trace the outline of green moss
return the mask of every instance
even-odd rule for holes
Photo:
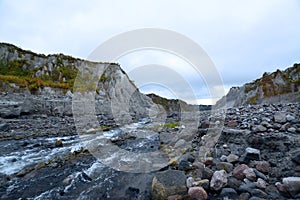
[[[248,100],[248,102],[246,103],[251,104],[255,104],[257,102],[258,96],[259,95],[256,95],[252,97]]]
[[[164,126],[162,127],[167,128],[174,128],[179,126],[179,122],[173,122],[169,123],[164,124]]]
[[[247,93],[253,90],[256,90],[257,89],[257,85],[255,84],[246,84],[245,87],[244,92]]]

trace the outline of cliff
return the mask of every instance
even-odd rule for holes
[[[148,115],[149,109],[153,104],[152,100],[145,95],[141,94],[133,83],[117,63],[99,62],[92,62],[61,54],[47,55],[39,54],[19,48],[13,45],[5,43],[0,43],[0,92],[9,94],[14,93],[19,93],[26,96],[23,107],[26,107],[26,113],[41,112],[48,114],[63,114],[72,115],[71,100],[74,93],[82,93],[90,92],[94,93],[97,115],[112,115],[112,109],[118,107],[120,102],[126,103],[128,108],[127,111],[131,113],[133,119]],[[97,73],[92,73],[95,68]],[[54,96],[56,99],[49,98]]]
[[[294,64],[293,66],[288,68],[284,71],[278,70],[272,73],[264,73],[262,77],[251,82],[247,83],[240,87],[232,87],[226,96],[221,99],[217,102],[216,106],[220,105],[226,102],[228,107],[235,107],[248,104],[256,104],[279,103],[296,102],[300,102],[300,64]]]

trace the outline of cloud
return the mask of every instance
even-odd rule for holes
[[[239,85],[257,78],[265,71],[273,71],[278,68],[282,69],[300,61],[299,55],[300,51],[300,31],[299,27],[300,17],[300,3],[296,0],[263,0],[247,0],[243,1],[235,0],[190,1],[170,0],[161,1],[157,0],[147,1],[131,0],[127,1],[115,0],[108,1],[52,0],[30,0],[26,1],[18,0],[1,0],[0,5],[0,37],[2,42],[9,42],[26,49],[41,53],[63,53],[77,57],[85,58],[100,44],[113,36],[130,30],[148,27],[168,29],[178,32],[190,38],[203,47],[215,64],[223,80],[226,87],[233,85]],[[171,60],[163,60],[167,57],[163,56],[150,56],[145,64],[152,64],[148,62],[151,58],[153,63],[171,66],[182,65],[181,61],[171,58]],[[176,67],[185,79],[189,80],[191,86],[196,90],[201,91],[202,84],[198,81],[190,71],[183,72],[185,68]],[[139,62],[143,55],[139,57],[131,57],[132,61]],[[121,67],[130,69],[131,63],[127,62]]]

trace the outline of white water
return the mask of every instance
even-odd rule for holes
[[[0,173],[10,175],[18,172],[28,166],[55,159],[57,157],[68,155],[82,150],[86,148],[89,143],[95,140],[100,140],[104,137],[107,139],[111,138],[119,132],[115,130],[111,130],[95,136],[95,134],[85,135],[81,135],[80,138],[77,136],[53,137],[48,138],[42,137],[35,140],[31,140],[32,144],[29,144],[24,150],[14,151],[9,153],[5,155],[0,156]],[[134,132],[138,128],[142,127],[149,122],[147,119],[143,119],[141,122],[133,123],[125,126],[120,129],[126,132]],[[43,147],[43,145],[48,144],[54,144],[58,140],[63,140],[63,147],[49,148]],[[3,148],[8,147],[15,144],[13,143],[9,143],[2,147]],[[37,147],[32,146],[37,143],[42,145]],[[118,155],[111,155],[111,158],[118,157]],[[87,171],[87,174],[91,175],[92,171]],[[146,136],[151,138],[151,134]],[[140,146],[144,145],[142,141]],[[138,132],[143,135],[142,131]]]

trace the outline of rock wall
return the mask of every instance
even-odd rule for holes
[[[19,93],[24,97],[19,110],[25,109],[27,113],[43,113],[51,115],[72,115],[72,102],[73,92],[82,93],[90,92],[94,93],[96,115],[107,115],[111,116],[116,109],[120,109],[130,114],[132,118],[140,118],[148,115],[150,107],[155,110],[158,109],[149,97],[140,93],[136,87],[126,74],[117,63],[97,62],[92,62],[63,55],[64,54],[48,55],[38,54],[21,49],[13,45],[4,43],[0,43],[0,91],[3,93]],[[92,74],[95,68],[97,73]]]
[[[221,105],[226,102],[228,107],[235,107],[248,104],[262,104],[275,103],[300,102],[300,64],[294,64],[293,66],[283,71],[278,70],[272,73],[264,73],[262,77],[252,82],[247,83],[240,87],[232,87],[226,96],[221,99],[217,102],[216,106]]]

